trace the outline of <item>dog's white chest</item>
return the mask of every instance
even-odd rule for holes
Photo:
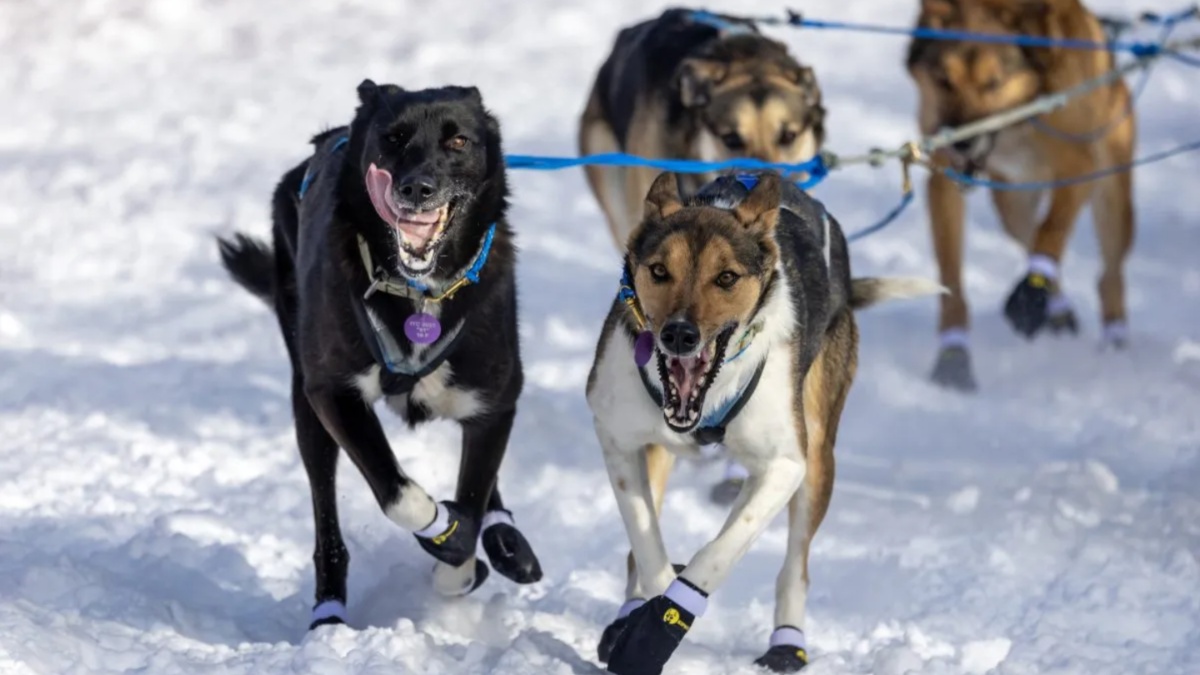
[[[397,414],[406,419],[410,401],[427,409],[434,418],[462,420],[474,417],[485,411],[485,405],[477,391],[448,384],[453,372],[448,362],[444,364],[417,382],[410,394],[386,396],[386,404]],[[372,403],[384,397],[380,381],[381,368],[377,365],[373,365],[354,378],[354,383],[365,401]]]
[[[987,169],[1007,182],[1025,182],[1042,180],[1047,177],[1045,166],[1031,133],[1025,128],[1006,130],[997,135],[994,147],[987,157]]]

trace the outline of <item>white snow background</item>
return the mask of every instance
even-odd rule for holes
[[[496,576],[465,600],[439,599],[429,587],[430,558],[383,516],[351,463],[341,462],[339,503],[350,553],[349,626],[305,632],[313,592],[310,496],[292,434],[286,359],[273,317],[219,268],[212,236],[238,229],[267,234],[269,194],[280,174],[304,156],[311,133],[348,121],[363,77],[412,87],[475,83],[501,120],[508,153],[575,155],[576,120],[596,69],[620,27],[656,15],[667,3],[641,0],[552,1],[7,0],[0,10],[0,673],[596,673],[595,642],[621,600],[626,546],[582,393],[595,338],[617,282],[618,258],[580,171],[511,173],[527,385],[501,480],[505,496],[542,557],[546,580],[521,589]],[[1022,256],[1001,232],[982,192],[971,197],[968,273],[980,394],[964,397],[929,385],[937,305],[932,299],[890,305],[861,314],[861,368],[841,426],[838,475],[831,512],[814,543],[808,626],[813,674],[1200,674],[1200,154],[1137,170],[1138,238],[1128,269],[1133,346],[1122,354],[1099,351],[1095,281],[1099,262],[1089,216],[1080,221],[1064,271],[1084,327],[1080,338],[1023,341],[1004,324],[999,307],[1023,267]],[[829,147],[842,153],[898,144],[914,134],[915,91],[902,66],[904,38],[773,28],[818,75],[829,110]],[[784,552],[784,518],[779,518],[733,573],[668,667],[667,673],[751,673],[770,631],[774,580]],[[1139,156],[1200,137],[1200,71],[1164,63],[1139,104]],[[682,561],[717,531],[725,513],[705,496],[719,465],[682,465],[673,479],[664,517],[669,547]],[[935,274],[921,198],[893,227],[852,246],[856,274]],[[894,166],[840,171],[815,191],[850,232],[873,222],[899,199],[899,170]],[[437,496],[452,494],[459,434],[447,423],[408,433],[386,418],[401,463]],[[796,5],[813,17],[910,25],[916,2],[818,0]],[[780,13],[780,3],[727,1],[709,7],[740,13]],[[1140,9],[1116,0],[1094,0],[1094,8],[1127,16]],[[1144,8],[1170,11],[1177,3],[1159,0]]]

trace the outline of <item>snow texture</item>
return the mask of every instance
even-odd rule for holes
[[[268,231],[268,196],[280,174],[303,156],[311,133],[347,121],[363,77],[414,87],[477,84],[502,123],[510,153],[574,155],[576,124],[592,76],[620,27],[657,14],[667,3],[641,0],[421,2],[236,0],[25,0],[0,3],[0,542],[0,673],[596,673],[596,640],[621,603],[626,544],[582,395],[595,337],[617,285],[618,259],[581,171],[512,173],[527,386],[502,479],[508,503],[542,557],[546,580],[521,589],[496,576],[471,597],[445,601],[430,590],[430,558],[380,513],[360,475],[343,460],[338,501],[351,557],[347,626],[306,632],[313,590],[310,498],[292,434],[285,355],[271,314],[229,281],[217,262],[213,233]],[[979,395],[958,396],[926,382],[935,346],[935,300],[900,302],[862,314],[861,368],[840,429],[838,478],[831,513],[813,545],[808,630],[812,674],[1200,674],[1200,225],[1193,199],[1200,158],[1189,154],[1137,171],[1138,235],[1128,275],[1133,347],[1126,352],[1100,352],[1095,289],[1099,260],[1089,221],[1081,221],[1063,272],[1084,327],[1079,339],[1022,340],[1004,324],[999,307],[1023,267],[1022,256],[1001,232],[982,192],[971,196],[968,272]],[[915,133],[915,92],[902,67],[905,41],[894,37],[772,29],[817,71],[829,107],[829,147],[846,152],[898,144]],[[668,667],[668,674],[751,673],[772,629],[773,584],[786,541],[781,517],[742,561]],[[1140,106],[1139,155],[1195,139],[1198,71],[1161,65]],[[681,465],[666,501],[667,544],[682,561],[718,530],[725,514],[705,496],[722,465]],[[894,226],[852,247],[857,274],[935,275],[921,198]],[[850,232],[869,224],[899,199],[899,170],[860,168],[838,172],[815,191]],[[388,417],[397,456],[435,496],[452,494],[458,433],[449,423],[409,433]],[[801,8],[814,17],[908,25],[916,3],[818,0]],[[745,13],[780,13],[779,3],[726,1],[710,8]],[[1144,8],[1097,0],[1093,6],[1126,16]]]

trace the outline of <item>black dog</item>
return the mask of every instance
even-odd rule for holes
[[[536,583],[542,574],[537,558],[502,504],[496,485],[523,383],[518,339],[512,232],[505,219],[508,192],[498,121],[484,109],[478,89],[457,87],[411,91],[366,80],[357,88],[360,104],[351,124],[314,137],[315,155],[285,174],[273,197],[273,247],[243,235],[219,242],[224,264],[238,283],[274,307],[293,367],[292,396],[297,440],[311,486],[316,530],[316,602],[311,626],[344,622],[348,556],[339,528],[334,487],[339,446],[363,473],[386,516],[414,533],[422,547],[439,561],[434,570],[434,585],[445,594],[468,594],[487,579],[488,566],[474,557],[480,536],[493,568],[516,583]],[[411,426],[437,417],[458,420],[464,433],[456,500],[438,503],[401,470],[370,404],[381,398]]]

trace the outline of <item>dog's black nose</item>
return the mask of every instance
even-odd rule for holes
[[[960,140],[953,143],[953,148],[960,153],[965,154],[971,150],[974,144],[974,139],[966,139],[964,140]]]
[[[670,352],[678,355],[689,354],[699,345],[701,338],[700,330],[695,324],[688,321],[671,321],[661,329],[660,339],[665,349]]]
[[[434,194],[436,190],[436,185],[431,177],[424,175],[410,175],[401,180],[399,187],[399,191],[402,196],[412,199],[424,199],[428,198]]]

